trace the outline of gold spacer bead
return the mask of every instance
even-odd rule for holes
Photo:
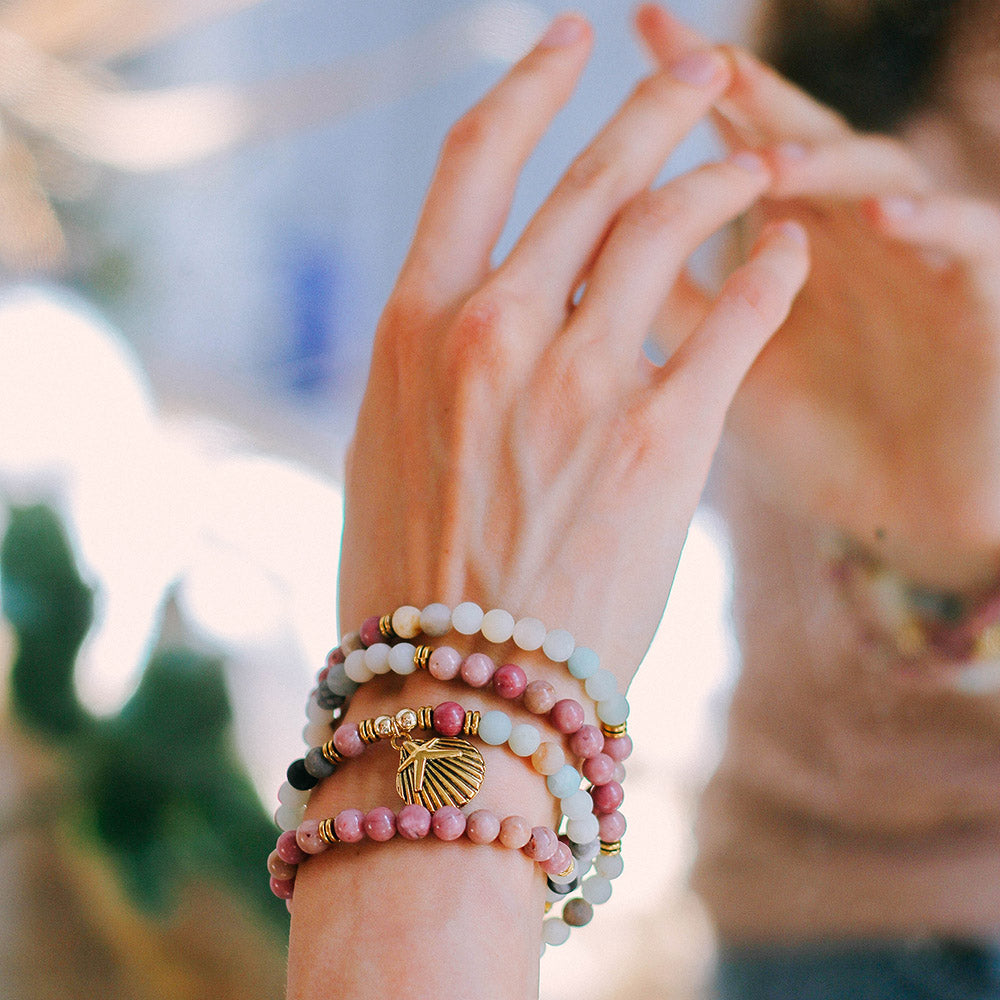
[[[574,871],[576,866],[575,859],[571,858],[570,862],[564,870],[559,873],[556,877],[561,878],[568,878]]]
[[[980,660],[989,660],[1000,659],[1000,624],[993,624],[984,628],[976,639],[974,651],[974,658]]]
[[[603,855],[616,855],[621,854],[622,844],[620,840],[613,842],[607,842],[601,841],[600,853]]]
[[[341,839],[336,833],[333,819],[328,818],[321,821],[319,825],[319,834],[322,840],[329,844],[341,843]]]
[[[418,716],[416,711],[410,708],[404,708],[396,712],[394,719],[397,728],[402,732],[408,732],[418,726]]]
[[[416,647],[414,654],[413,661],[417,669],[422,670],[427,670],[430,658],[433,652],[433,648],[427,645],[421,645]]]
[[[429,706],[421,706],[417,711],[417,727],[425,730],[429,730],[433,729],[433,707]]]
[[[359,736],[364,743],[368,744],[376,742],[380,739],[375,732],[374,727],[375,719],[364,719],[358,725]]]
[[[481,713],[477,710],[466,712],[465,719],[463,723],[462,731],[464,735],[478,737],[478,731],[481,718]]]
[[[544,911],[547,915],[551,910],[554,904],[552,902],[546,901],[544,905]]]
[[[332,739],[321,746],[321,755],[329,762],[336,765],[343,763],[346,759],[337,749]]]
[[[399,638],[392,627],[392,613],[383,616],[379,619],[378,628],[380,634],[385,640],[389,641],[394,640]]]
[[[612,725],[601,722],[601,728],[602,734],[607,738],[619,738],[627,734],[627,723]]]

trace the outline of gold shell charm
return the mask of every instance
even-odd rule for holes
[[[396,788],[401,798],[409,804],[420,804],[432,812],[446,805],[463,806],[480,790],[485,773],[485,762],[480,752],[469,742],[461,738],[438,737],[423,741],[402,736],[393,740],[393,746],[400,752],[400,763],[397,771]]]

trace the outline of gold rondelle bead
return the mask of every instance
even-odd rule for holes
[[[544,911],[547,915],[551,910],[554,904],[552,902],[546,901],[544,905]]]
[[[333,740],[325,742],[321,747],[321,754],[327,761],[335,765],[343,763],[346,758],[338,751]]]
[[[563,878],[567,878],[574,872],[575,868],[575,860],[571,858],[570,862],[564,870],[558,873],[556,877]]]
[[[417,728],[428,730],[433,729],[433,707],[429,706],[422,706],[416,711],[417,719]]]
[[[463,734],[469,736],[478,736],[478,731],[481,718],[481,713],[477,710],[466,712],[462,730]]]
[[[602,722],[601,727],[602,734],[607,738],[619,738],[627,734],[627,723],[612,725]]]
[[[429,661],[433,651],[432,647],[425,645],[419,645],[415,650],[413,661],[417,669],[423,670],[427,670],[429,665]]]
[[[620,840],[613,842],[607,842],[601,841],[600,853],[603,855],[614,855],[621,854],[622,844]]]
[[[379,619],[378,628],[380,635],[387,640],[393,640],[399,638],[392,627],[392,613],[383,616]]]
[[[321,821],[319,825],[319,835],[327,844],[335,844],[341,842],[341,838],[338,837],[335,830],[333,819],[328,818]]]
[[[375,731],[374,726],[375,719],[366,719],[361,721],[358,726],[359,735],[363,743],[373,743],[378,741],[379,737]]]

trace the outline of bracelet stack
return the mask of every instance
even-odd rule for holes
[[[289,766],[274,820],[283,831],[268,861],[272,892],[291,903],[298,864],[336,844],[407,839],[467,840],[517,849],[536,862],[547,878],[546,911],[561,901],[561,913],[543,922],[543,947],[564,943],[571,927],[589,924],[595,906],[611,896],[611,882],[622,873],[621,842],[627,825],[622,814],[624,764],[633,747],[627,732],[628,704],[611,672],[601,668],[595,652],[576,645],[570,632],[547,628],[536,618],[515,619],[500,608],[486,613],[469,601],[452,610],[440,603],[421,609],[405,605],[391,614],[366,618],[358,632],[347,634],[330,654],[307,704],[306,754]],[[468,711],[455,701],[401,710],[354,724],[337,724],[358,686],[384,674],[407,675],[422,669],[441,681],[459,680],[476,689],[491,686],[494,693],[545,719],[566,741],[544,740],[541,730],[528,723],[515,723],[505,711]],[[383,805],[367,812],[347,808],[327,820],[304,820],[311,789],[374,743],[384,741],[400,754],[395,790],[406,804],[397,812]],[[505,749],[530,762],[560,806],[559,828],[536,826],[517,814],[501,819],[490,810],[466,808],[483,785],[487,765],[472,739]],[[586,724],[584,708],[573,698],[558,699],[554,687],[546,681],[529,681],[523,669],[512,662],[498,666],[486,653],[463,655],[449,646],[416,645],[408,640],[440,638],[452,630],[469,637],[479,632],[490,644],[512,643],[523,651],[541,650],[550,661],[564,664],[592,701],[601,728]],[[431,733],[430,739],[416,736],[419,729]]]

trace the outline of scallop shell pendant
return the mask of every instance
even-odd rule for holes
[[[407,737],[393,743],[400,754],[400,763],[397,771],[396,788],[401,798],[409,804],[420,804],[432,812],[446,805],[461,806],[471,800],[481,787],[485,773],[485,762],[480,752],[470,742],[459,738],[437,737],[427,740],[418,740]]]

